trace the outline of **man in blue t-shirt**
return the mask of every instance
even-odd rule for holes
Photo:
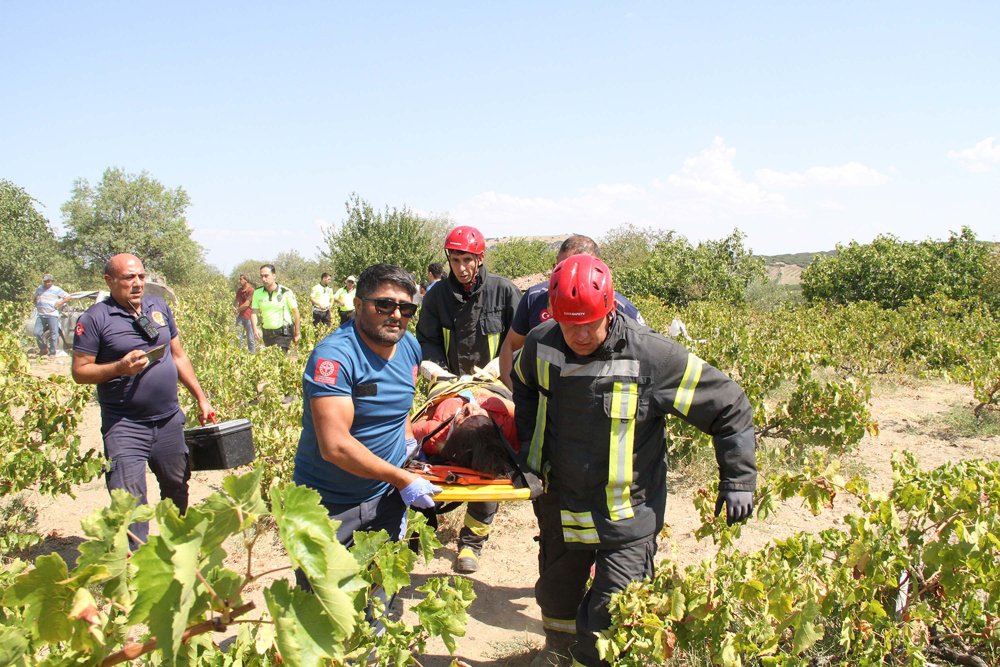
[[[513,354],[521,348],[529,331],[551,317],[548,307],[548,297],[549,281],[545,280],[529,288],[524,294],[519,302],[509,331],[500,350],[500,378],[508,388],[512,388],[511,373],[513,361]],[[581,254],[601,257],[597,243],[589,237],[581,235],[571,235],[561,245],[556,259],[557,264],[571,256]],[[626,315],[641,324],[645,323],[637,308],[625,297],[616,291],[615,295],[617,312]]]
[[[441,490],[401,467],[416,445],[409,419],[421,357],[419,344],[406,326],[418,307],[412,301],[417,288],[410,274],[397,266],[379,264],[366,268],[358,278],[354,303],[356,316],[318,343],[310,356],[303,377],[303,426],[295,458],[293,481],[318,491],[330,516],[340,521],[337,537],[344,546],[352,546],[354,531],[386,530],[394,541],[403,538],[406,507],[433,508],[433,496]],[[296,576],[301,586],[308,585],[300,571]]]
[[[104,277],[111,293],[110,297],[93,305],[78,319],[74,334],[72,376],[78,384],[96,384],[102,419],[101,429],[107,458],[106,483],[109,491],[122,488],[146,503],[146,469],[147,463],[159,482],[161,498],[170,498],[182,513],[187,509],[190,468],[183,430],[186,417],[179,407],[177,383],[179,379],[197,401],[201,424],[214,417],[214,412],[196,377],[193,367],[182,346],[172,313],[163,299],[144,294],[145,270],[140,260],[132,254],[118,254],[106,263]],[[148,539],[148,522],[130,524],[129,546],[133,551]]]

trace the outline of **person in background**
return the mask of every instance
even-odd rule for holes
[[[274,264],[265,264],[260,267],[260,275],[263,283],[262,287],[255,289],[253,294],[251,318],[257,340],[263,342],[265,346],[279,345],[286,353],[292,342],[297,343],[300,339],[300,320],[296,297],[293,291],[277,283]]]
[[[325,272],[321,275],[320,282],[313,287],[311,292],[310,299],[312,306],[312,310],[313,326],[323,324],[330,327],[331,323],[330,312],[334,297],[334,292],[330,285],[332,278],[329,273]]]
[[[252,310],[251,306],[254,287],[246,273],[242,273],[239,277],[239,285],[234,298],[234,310],[239,334],[240,344],[246,343],[247,348],[250,353],[256,353],[256,338],[252,318]]]
[[[61,349],[60,342],[60,321],[59,308],[69,301],[69,294],[60,287],[55,285],[53,274],[46,273],[42,279],[42,285],[35,289],[34,302],[37,316],[35,321],[34,332],[40,356],[48,355],[50,357],[67,356],[66,352]]]
[[[450,269],[448,278],[426,293],[416,331],[425,359],[435,363],[456,375],[472,374],[476,368],[483,369],[495,358],[510,327],[521,293],[510,280],[489,273],[484,266],[485,240],[479,230],[468,226],[458,226],[449,233],[444,246]],[[460,531],[458,542],[459,549],[455,567],[458,572],[471,573],[478,570],[480,555],[489,535],[498,506],[497,502],[470,502],[467,508],[464,524]]]
[[[505,339],[500,352],[500,378],[508,388],[512,388],[511,373],[513,354],[522,347],[528,331],[551,318],[548,297],[549,281],[545,280],[529,288],[519,303],[509,332]],[[557,254],[556,265],[572,255],[583,254],[590,255],[600,258],[599,246],[592,238],[581,235],[570,235],[561,245]],[[622,294],[615,292],[617,311],[635,320],[640,324],[646,324],[637,308]]]
[[[105,454],[109,461],[105,475],[108,490],[123,489],[146,504],[146,465],[152,470],[159,484],[161,498],[171,499],[182,514],[187,510],[190,467],[184,433],[185,416],[178,403],[178,380],[190,392],[197,404],[200,424],[215,420],[215,413],[200,385],[190,360],[184,351],[172,313],[164,300],[144,293],[146,273],[142,263],[135,255],[119,254],[109,259],[104,270],[104,277],[111,294],[81,315],[76,325],[73,348],[72,377],[78,384],[96,384]],[[128,538],[130,549],[135,550],[148,539],[148,522],[130,524]]]
[[[522,467],[544,477],[548,491],[538,498],[536,513],[539,524],[539,578],[534,589],[546,632],[546,645],[531,664],[535,667],[570,663],[594,667],[602,664],[596,646],[597,633],[610,627],[610,596],[652,575],[657,536],[664,524],[667,474],[665,417],[679,418],[713,437],[720,481],[715,513],[725,508],[728,523],[743,521],[752,514],[756,483],[755,436],[750,403],[737,383],[681,346],[617,311],[611,272],[598,257],[575,254],[557,265],[550,276],[548,298],[552,319],[530,330],[513,367],[513,393]]]
[[[428,267],[426,290],[424,291],[429,291],[433,286],[444,278],[445,272],[441,263],[435,262],[431,262]]]
[[[337,304],[340,321],[340,326],[353,318],[355,313],[356,279],[354,275],[349,275],[345,280],[344,286],[337,290],[334,296],[333,301]]]

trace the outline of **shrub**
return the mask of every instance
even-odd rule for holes
[[[836,257],[818,257],[802,274],[804,296],[811,301],[825,301],[842,304],[858,301],[872,301],[886,308],[898,308],[913,298],[925,299],[938,295],[959,300],[979,297],[981,288],[987,275],[991,254],[989,246],[977,240],[974,233],[964,226],[959,234],[952,233],[947,241],[904,242],[891,235],[881,235],[869,244],[851,243],[845,247],[838,244]]]
[[[530,240],[522,238],[514,238],[497,244],[491,247],[486,254],[486,262],[488,270],[495,274],[512,278],[547,272],[552,269],[555,262],[557,251],[549,244],[539,240]]]

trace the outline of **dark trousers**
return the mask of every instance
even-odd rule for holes
[[[377,498],[358,504],[342,504],[322,503],[331,518],[340,521],[337,531],[337,540],[347,548],[351,548],[354,544],[353,534],[357,531],[370,532],[386,529],[391,541],[398,541],[405,526],[406,507],[396,489],[391,490]],[[312,588],[302,570],[296,569],[295,574],[296,583],[300,588],[311,592]],[[380,634],[385,630],[380,621],[374,618],[370,607],[366,616],[376,633]],[[379,587],[372,593],[384,602],[386,611],[391,606],[392,600],[387,598],[383,588]]]
[[[465,548],[471,549],[474,554],[478,557],[489,537],[491,526],[499,507],[498,502],[493,501],[489,502],[468,502],[465,519],[458,538],[459,553],[461,558],[461,551]]]
[[[122,489],[139,499],[141,504],[147,503],[146,472],[147,463],[158,481],[161,498],[172,500],[182,514],[186,511],[188,504],[188,483],[190,476],[188,453],[183,434],[185,419],[183,412],[179,410],[171,416],[154,422],[138,422],[127,419],[105,418],[102,430],[106,457],[110,460],[105,473],[107,490]],[[130,524],[129,546],[132,551],[148,540],[148,522]]]
[[[331,325],[330,309],[324,310],[312,309],[312,317],[313,325],[319,326],[317,325],[323,324],[328,326]]]
[[[340,325],[342,325],[348,321],[353,320],[355,312],[353,309],[348,311],[339,311]]]
[[[640,581],[651,576],[656,548],[655,536],[638,543],[608,549],[567,547],[562,537],[559,500],[557,494],[545,494],[534,503],[540,529],[539,552],[539,577],[535,585],[536,599],[540,607],[546,632],[572,632],[575,626],[577,643],[571,649],[575,660],[588,667],[595,667],[608,664],[599,659],[596,644],[597,633],[610,627],[611,620],[608,605],[613,594],[625,589],[631,581]],[[592,564],[595,568],[593,581],[588,589],[587,584]]]
[[[286,329],[262,329],[262,341],[265,347],[276,345],[280,347],[287,352],[292,342],[292,337],[291,333],[285,334]]]

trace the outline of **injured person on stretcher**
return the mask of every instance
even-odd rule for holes
[[[448,374],[434,364],[425,361],[421,366],[422,374],[433,379],[427,402],[412,420],[413,433],[421,447],[421,454],[418,459],[431,463],[448,463],[499,479],[511,479],[515,472],[513,455],[519,448],[510,392],[497,378],[497,365],[492,363],[488,367],[472,375],[459,377]]]

